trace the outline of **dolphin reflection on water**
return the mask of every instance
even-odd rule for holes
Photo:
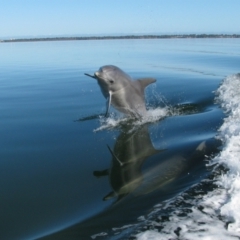
[[[142,175],[141,170],[143,162],[148,158],[162,151],[163,150],[156,150],[153,146],[149,134],[147,126],[145,125],[135,131],[130,133],[125,131],[122,131],[117,140],[114,147],[113,151],[109,148],[112,155],[112,164],[111,168],[101,171],[94,171],[94,175],[98,177],[108,175],[113,191],[108,194],[104,197],[104,200],[107,200],[111,198],[116,197],[119,199],[132,192],[141,184],[142,180]]]
[[[147,125],[145,125],[133,132],[122,131],[117,139],[113,151],[108,147],[112,156],[112,163],[110,168],[100,171],[94,171],[93,173],[95,177],[108,176],[113,191],[107,194],[102,200],[106,200],[114,198],[118,201],[129,194],[134,192],[134,195],[141,195],[150,193],[166,186],[188,171],[189,167],[204,159],[206,151],[206,142],[204,141],[199,144],[192,153],[187,156],[183,154],[171,154],[163,160],[161,156],[163,152],[167,152],[167,149],[157,150],[154,148],[150,138]],[[160,153],[159,162],[142,173],[142,166],[145,161],[152,156]]]

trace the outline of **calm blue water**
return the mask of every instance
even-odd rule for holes
[[[240,39],[167,39],[165,40],[126,40],[7,43],[0,43],[0,119],[1,123],[0,134],[0,189],[1,193],[0,204],[0,239],[90,239],[94,237],[101,239],[111,239],[119,231],[113,229],[138,222],[138,217],[150,212],[153,206],[167,200],[188,189],[208,176],[212,172],[206,166],[206,157],[219,152],[222,144],[215,137],[225,115],[219,105],[214,101],[216,91],[226,76],[239,72],[240,60]],[[116,113],[105,120],[98,116],[105,112],[105,100],[98,85],[94,80],[83,75],[87,72],[91,74],[107,63],[118,66],[134,78],[153,77],[157,79],[156,83],[148,87],[146,94],[148,108],[152,111],[163,110],[162,115],[155,120],[142,124],[126,121],[117,121],[122,117]],[[107,146],[123,161],[134,159],[133,163],[124,168],[118,167]]]

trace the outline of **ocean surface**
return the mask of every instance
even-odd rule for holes
[[[24,240],[39,239],[43,240],[108,239],[150,240],[189,239],[222,239],[226,240],[240,239],[240,74],[240,39],[150,39],[146,40],[106,40],[12,43],[0,43],[0,188],[0,240]],[[96,81],[83,73],[92,74],[102,66],[108,64],[117,65],[133,78],[152,77],[157,79],[156,83],[149,85],[145,91],[146,103],[149,114],[145,119],[130,119],[111,108],[109,117],[104,117],[106,102]],[[121,166],[115,159],[119,159],[125,164]]]

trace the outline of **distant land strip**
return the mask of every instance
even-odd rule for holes
[[[10,39],[0,40],[1,43],[14,42],[28,42],[49,41],[62,41],[83,40],[108,40],[129,39],[162,39],[183,38],[240,38],[240,34],[179,34],[173,35],[132,35],[112,36],[103,36],[73,37],[51,37],[31,38],[14,38]]]

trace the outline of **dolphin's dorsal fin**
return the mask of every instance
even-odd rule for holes
[[[144,88],[150,84],[156,82],[156,79],[152,78],[141,78],[136,80],[140,82],[140,83]]]
[[[132,82],[134,86],[138,88],[140,90],[142,91],[140,92],[144,92],[145,87],[152,83],[156,82],[156,79],[152,78],[139,78],[141,79],[137,79],[137,80]]]

